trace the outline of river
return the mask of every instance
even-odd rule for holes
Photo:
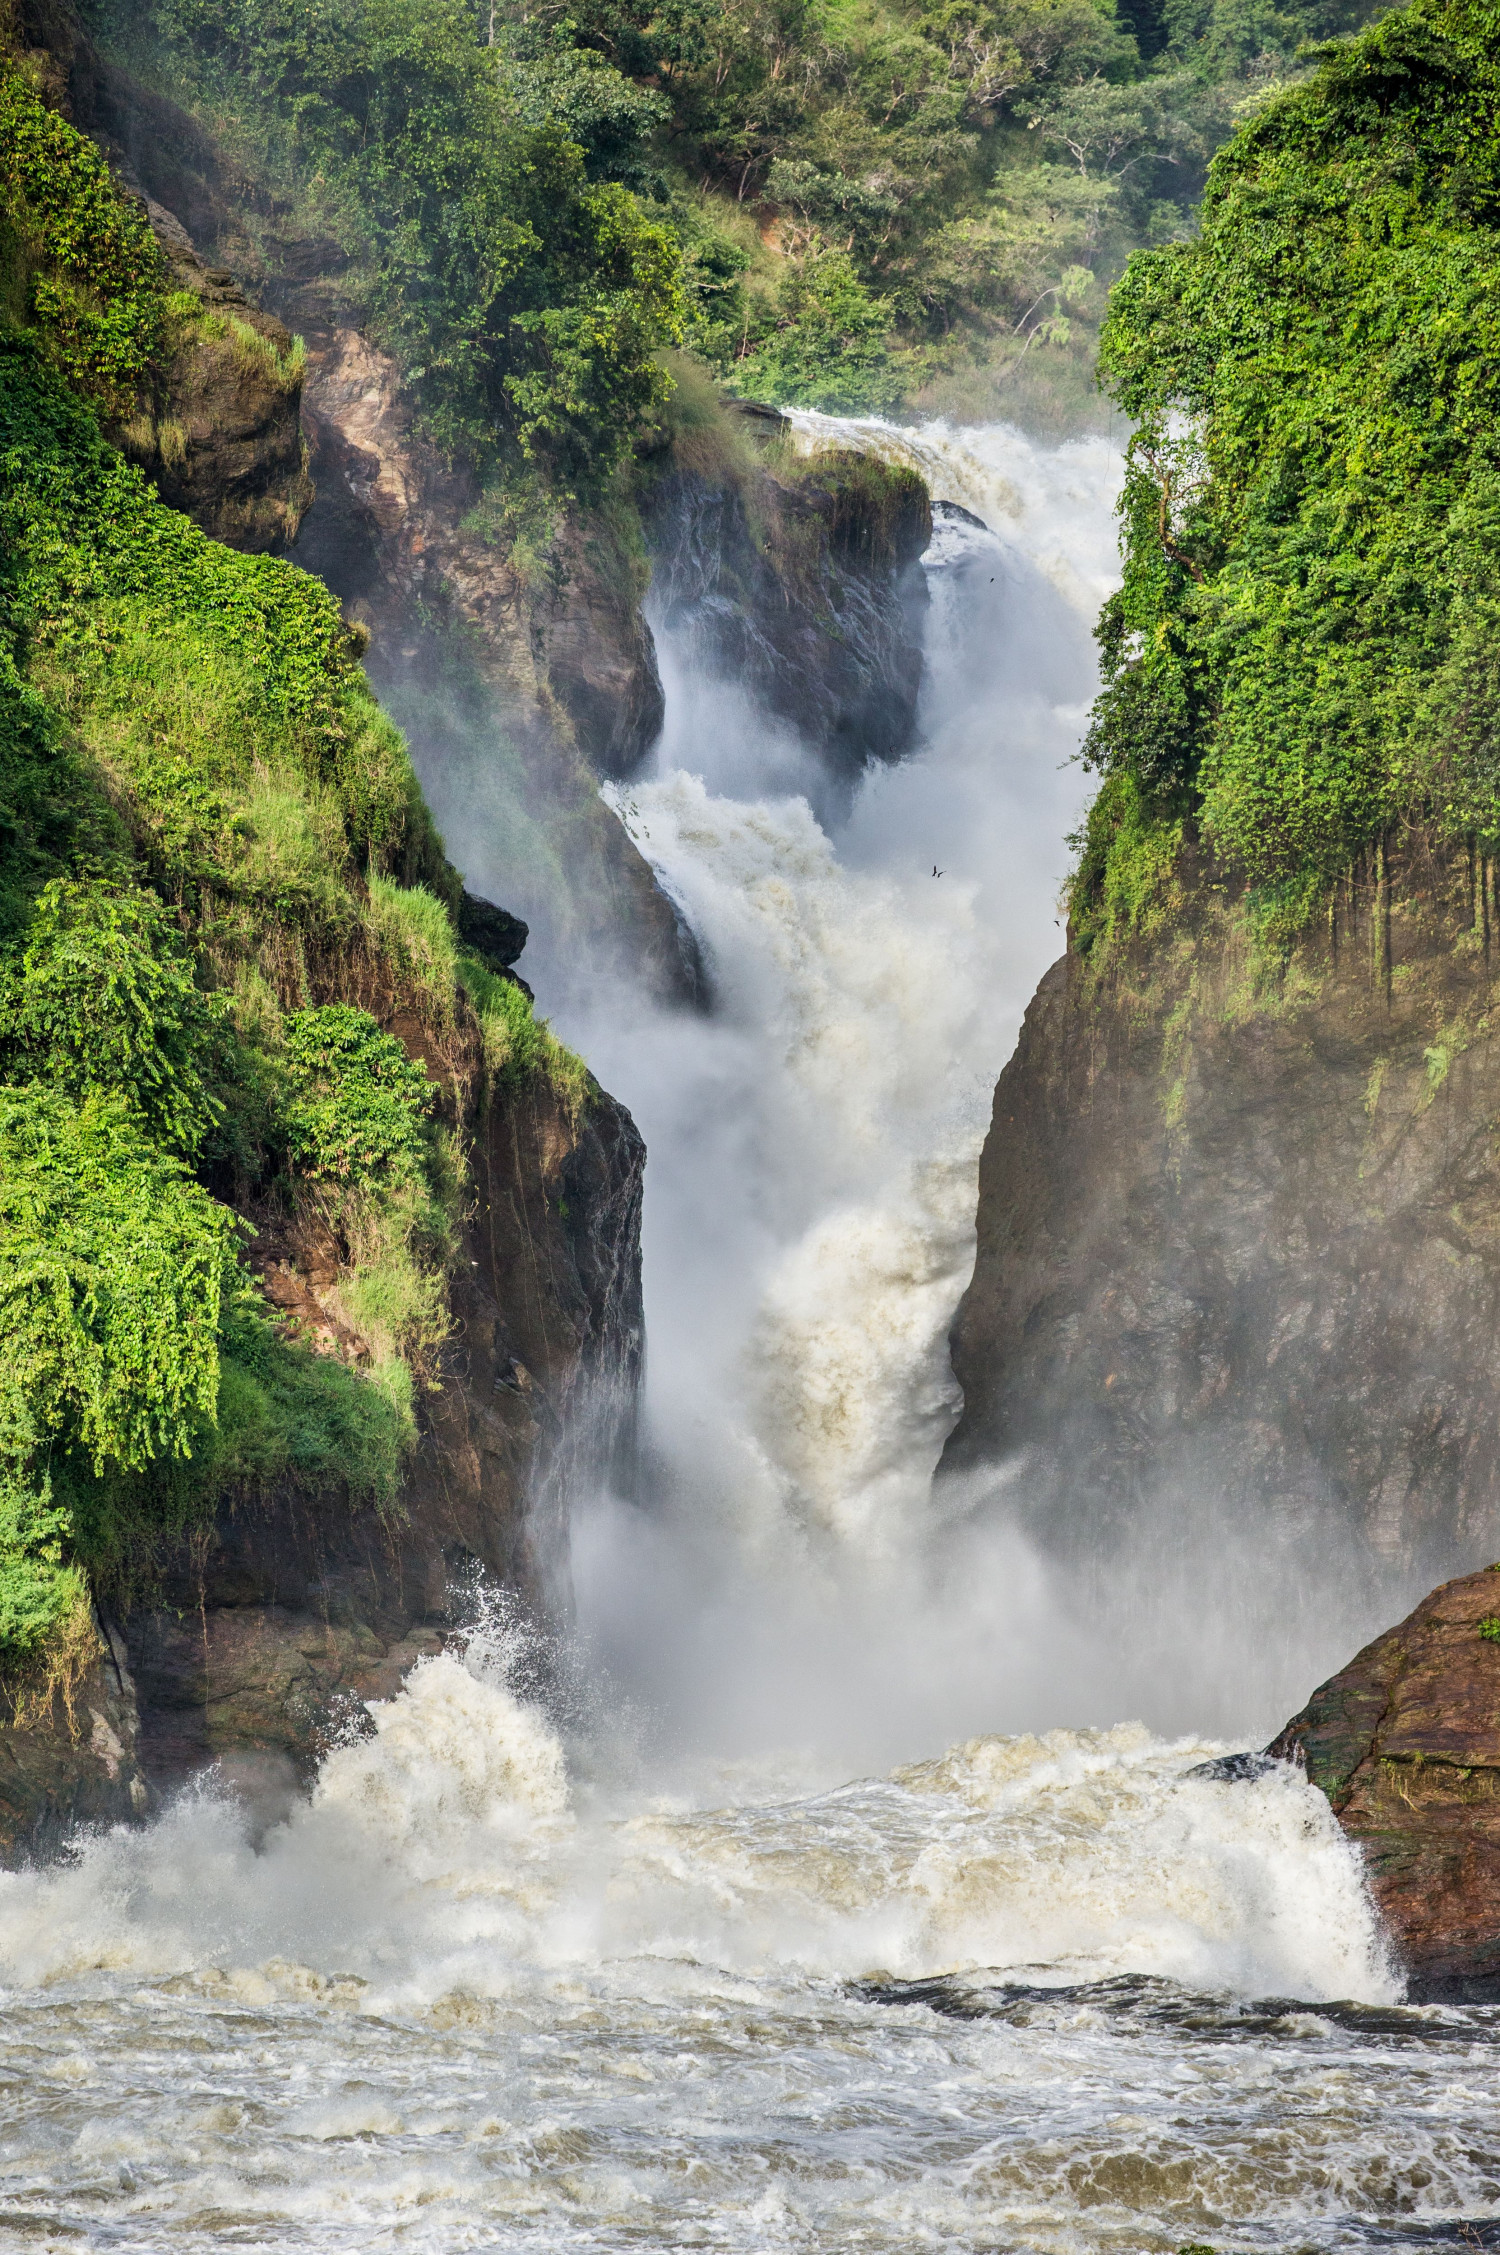
[[[1072,763],[1094,684],[1089,623],[1113,577],[1118,454],[1103,438],[1044,448],[1009,431],[833,426],[834,434],[914,458],[983,528],[949,517],[933,550],[921,753],[869,778],[826,832],[797,791],[812,756],[664,637],[669,725],[655,764],[617,803],[700,935],[717,994],[711,1017],[656,1011],[622,976],[568,989],[558,1019],[646,1131],[649,1370],[643,1470],[633,1491],[575,1498],[570,1571],[549,1648],[492,1596],[465,1647],[419,1666],[368,1737],[329,1756],[311,1801],[257,1843],[209,1777],[144,1830],[89,1840],[68,1867],[0,1877],[0,2246],[41,2250],[518,2250],[1169,2251],[1500,2245],[1492,2012],[1402,2005],[1350,1852],[1322,1800],[1285,1771],[1237,1783],[1193,1772],[1223,1749],[1257,1744],[1348,1649],[1351,1624],[1328,1614],[1277,1639],[1233,1603],[1243,1559],[1194,1557],[1197,1601],[1169,1618],[1127,1573],[1106,1591],[1076,1583],[1020,1537],[1006,1507],[1024,1465],[934,1488],[932,1472],[957,1408],[944,1340],[972,1258],[975,1169],[993,1084],[1038,976],[1062,946],[1056,901],[1086,780]]]

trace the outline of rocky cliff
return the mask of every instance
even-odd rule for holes
[[[1156,929],[1090,960],[1074,945],[1043,981],[997,1091],[981,1168],[976,1271],[954,1328],[953,1355],[966,1406],[945,1458],[948,1469],[1025,1458],[1024,1505],[1049,1543],[1108,1549],[1136,1535],[1146,1515],[1184,1503],[1198,1521],[1217,1502],[1225,1525],[1258,1530],[1301,1562],[1293,1578],[1314,1592],[1330,1561],[1408,1586],[1500,1552],[1500,1442],[1494,1412],[1493,1356],[1500,1297],[1500,1040],[1500,910],[1492,862],[1400,833],[1349,870],[1318,926],[1286,956],[1258,946],[1248,901],[1202,855],[1185,855]]]
[[[1268,1751],[1298,1764],[1328,1797],[1345,1830],[1363,1848],[1371,1887],[1415,1999],[1494,2000],[1500,1997],[1500,1567],[1493,1566],[1437,1588],[1398,1626],[1376,1640],[1316,1692]]]
[[[0,1861],[51,1850],[77,1822],[130,1820],[211,1761],[262,1816],[275,1816],[338,1735],[364,1727],[362,1701],[391,1695],[415,1657],[437,1649],[453,1622],[454,1597],[476,1565],[539,1613],[557,1600],[567,1575],[561,1510],[569,1479],[629,1446],[642,1347],[639,1234],[644,1148],[628,1114],[600,1090],[578,1114],[540,1082],[518,1093],[490,1092],[472,1126],[469,1210],[450,1295],[453,1326],[395,1511],[352,1510],[337,1493],[312,1500],[294,1486],[227,1497],[212,1528],[161,1554],[142,1601],[99,1618],[100,1647],[53,1690],[24,1686],[9,1729],[0,1729]],[[269,1222],[250,1250],[271,1301],[296,1335],[358,1360],[363,1348],[338,1311],[339,1257],[314,1228]]]
[[[640,1211],[644,1150],[628,1115],[535,1025],[513,972],[526,924],[458,888],[406,769],[407,815],[420,851],[386,895],[419,923],[381,941],[370,919],[379,865],[329,830],[318,867],[327,915],[310,941],[275,894],[259,898],[249,940],[267,942],[257,991],[270,1014],[350,1005],[428,1067],[453,1180],[442,1193],[456,1225],[433,1352],[417,1357],[416,1442],[394,1499],[358,1502],[347,1467],[326,1478],[236,1476],[181,1537],[168,1510],[92,1580],[94,1596],[41,1651],[0,1669],[0,1861],[55,1851],[76,1824],[137,1818],[203,1764],[217,1760],[264,1817],[276,1814],[334,1737],[364,1727],[363,1700],[393,1692],[405,1668],[453,1625],[453,1594],[481,1573],[535,1613],[557,1602],[565,1581],[563,1509],[570,1482],[629,1450],[641,1356]],[[150,220],[170,263],[167,350],[132,419],[106,430],[144,468],[164,500],[240,550],[284,548],[305,511],[310,490],[300,420],[305,362],[287,330],[198,252],[175,214],[153,199]],[[255,1232],[245,1251],[283,1341],[361,1371],[388,1355],[347,1297],[357,1258],[338,1210],[244,1148],[232,1163],[220,1156],[214,1187]],[[189,126],[145,110],[103,74],[69,10],[29,1],[0,24],[0,53],[26,52],[29,74],[127,166],[124,130],[163,169],[196,146]],[[443,927],[438,957],[415,971],[406,954],[425,917]],[[204,913],[221,977],[234,949],[222,904]],[[185,569],[215,570],[194,548]],[[532,1043],[518,1058],[507,1025]],[[474,968],[455,982],[457,949]],[[141,537],[131,517],[117,537]]]
[[[851,783],[869,760],[897,760],[913,747],[922,670],[922,634],[928,589],[918,561],[932,539],[932,511],[926,489],[916,474],[837,447],[798,453],[776,411],[753,407],[715,417],[689,397],[697,412],[648,463],[642,510],[653,563],[650,608],[661,629],[678,637],[692,664],[749,692],[761,708],[789,723],[837,782]]]
[[[183,372],[181,412],[142,454],[167,496],[240,545],[297,539],[296,557],[329,584],[370,635],[369,671],[406,731],[423,783],[445,830],[487,841],[475,873],[545,928],[556,955],[598,963],[623,951],[662,999],[698,1003],[705,993],[693,940],[596,786],[637,772],[659,736],[665,704],[645,602],[675,625],[689,622],[700,663],[731,676],[798,728],[846,785],[868,758],[897,758],[913,742],[925,583],[915,562],[931,533],[921,480],[851,454],[798,462],[770,412],[759,439],[709,451],[682,444],[682,416],[670,414],[647,457],[600,507],[552,511],[518,530],[467,470],[423,441],[396,363],[366,332],[344,252],[314,234],[192,118],[99,59],[60,7],[33,34],[51,42],[58,92],[144,196],[184,283],[240,324],[217,362]],[[258,467],[234,454],[253,409],[227,386],[230,361],[241,389],[266,370],[296,379],[279,423],[295,438],[299,403],[307,469],[280,516],[257,496]],[[245,324],[266,335],[270,355],[246,350]],[[706,388],[684,368],[689,393]]]

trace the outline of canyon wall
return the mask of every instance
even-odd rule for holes
[[[1500,1307],[1500,985],[1500,909],[1493,863],[1401,833],[1350,870],[1318,926],[1285,958],[1258,946],[1246,902],[1203,856],[1186,856],[1156,933],[1116,943],[1096,966],[1072,948],[1043,980],[997,1092],[981,1168],[976,1270],[953,1331],[953,1358],[966,1403],[944,1469],[1024,1465],[1015,1493],[1039,1536],[1062,1549],[1119,1550],[1152,1513],[1204,1510],[1294,1548],[1311,1583],[1339,1555],[1409,1588],[1500,1554],[1500,1454],[1494,1409],[1494,1344]]]
[[[292,1486],[225,1497],[213,1525],[162,1551],[138,1603],[99,1619],[103,1647],[77,1679],[23,1702],[13,1728],[0,1729],[0,1861],[50,1850],[80,1821],[128,1821],[211,1761],[262,1817],[276,1816],[338,1735],[367,1727],[361,1702],[391,1695],[416,1657],[439,1649],[466,1579],[477,1566],[538,1614],[556,1602],[566,1563],[560,1511],[569,1479],[629,1446],[642,1350],[639,1232],[644,1148],[628,1114],[600,1090],[577,1116],[541,1082],[514,1093],[490,1090],[472,1125],[469,1209],[450,1295],[453,1329],[421,1413],[422,1435],[394,1510],[353,1509],[336,1493],[312,1499]],[[361,1346],[337,1313],[338,1260],[314,1228],[264,1227],[249,1251],[271,1301],[301,1336],[358,1358]]]
[[[566,1597],[564,1506],[569,1482],[630,1452],[642,1350],[640,1212],[645,1150],[627,1112],[594,1083],[488,1068],[477,1022],[461,994],[434,1018],[360,952],[307,963],[304,1002],[352,1002],[429,1066],[445,1124],[464,1153],[461,1242],[448,1274],[450,1332],[417,1396],[419,1438],[393,1506],[353,1506],[337,1487],[313,1495],[294,1481],[230,1490],[189,1539],[162,1538],[98,1604],[91,1630],[0,1685],[0,1862],[54,1852],[79,1823],[137,1819],[205,1764],[217,1761],[263,1819],[285,1805],[335,1737],[365,1726],[363,1700],[392,1693],[406,1667],[454,1625],[454,1601],[480,1572],[536,1616]],[[374,469],[380,506],[394,498],[383,546],[371,550],[391,602],[420,607],[422,528],[441,503],[413,468],[390,366],[337,333],[306,363],[285,326],[197,248],[184,223],[152,191],[191,180],[191,159],[211,160],[187,121],[108,79],[69,9],[24,0],[18,38],[54,101],[100,137],[147,203],[176,290],[196,300],[201,313],[182,320],[153,409],[110,435],[140,464],[166,501],[236,548],[285,550],[313,498],[301,417],[306,379],[351,415],[374,402],[396,435]],[[344,1250],[311,1209],[288,1206],[272,1184],[247,1198],[247,1259],[286,1335],[355,1366],[374,1358],[339,1302]],[[678,980],[675,925],[643,862],[588,789],[640,928],[661,938],[667,986]],[[455,885],[460,937],[503,980],[525,944],[525,924]],[[204,190],[185,204],[216,257],[231,208]],[[333,480],[328,543],[338,540],[342,488]],[[464,551],[455,536],[443,558],[451,575]]]

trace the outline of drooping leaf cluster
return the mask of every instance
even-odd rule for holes
[[[178,926],[154,893],[102,880],[55,879],[39,894],[26,930],[24,949],[0,959],[0,1077],[9,1082],[45,1082],[80,1103],[96,1095],[121,1097],[150,1136],[189,1159],[197,1153],[224,1110],[208,1083],[223,1006],[199,987]]]
[[[42,1431],[67,1435],[99,1470],[108,1461],[136,1470],[158,1456],[186,1456],[198,1426],[212,1420],[217,1408],[219,1318],[237,1230],[235,1217],[192,1180],[182,1162],[155,1145],[120,1099],[92,1097],[79,1106],[43,1084],[0,1090],[0,1305],[7,1344],[5,1383],[19,1390]]]
[[[1288,930],[1357,852],[1397,820],[1416,816],[1494,846],[1500,838],[1500,10],[1485,0],[1416,0],[1327,56],[1313,81],[1275,100],[1214,162],[1199,241],[1138,255],[1115,293],[1104,335],[1104,376],[1136,427],[1123,502],[1125,578],[1100,627],[1106,679],[1087,752],[1106,777],[1091,822],[1074,902],[1086,923],[1151,830],[1193,818]]]

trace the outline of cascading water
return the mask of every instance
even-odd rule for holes
[[[1101,441],[1045,450],[1014,434],[853,425],[842,436],[907,454],[987,531],[950,516],[934,553],[922,755],[868,777],[832,839],[792,791],[810,753],[664,647],[670,722],[656,770],[619,801],[712,959],[714,1016],[657,1015],[622,982],[566,1026],[647,1131],[651,1389],[642,1493],[582,1499],[573,1539],[578,1636],[539,1670],[515,1625],[492,1611],[462,1650],[420,1664],[365,1738],[330,1755],[311,1801],[256,1845],[210,1780],[145,1831],[87,1842],[70,1868],[0,1877],[0,2018],[10,2069],[0,2135],[0,2247],[619,2250],[679,2246],[822,2251],[1304,2249],[1479,2243],[1500,2206],[1484,2012],[1400,2006],[1350,1851],[1323,1800],[1285,1770],[1236,1784],[1193,1772],[1219,1742],[1162,1738],[1124,1716],[1248,1729],[1279,1719],[1289,1688],[1186,1623],[1176,1651],[1132,1649],[1129,1607],[1089,1611],[1006,1526],[1003,1484],[933,1502],[929,1476],[955,1408],[943,1340],[971,1257],[974,1165],[993,1081],[1037,975],[1060,945],[1054,900],[1082,780],[1069,766],[1093,683],[1088,623],[1112,572],[1116,453]]]

